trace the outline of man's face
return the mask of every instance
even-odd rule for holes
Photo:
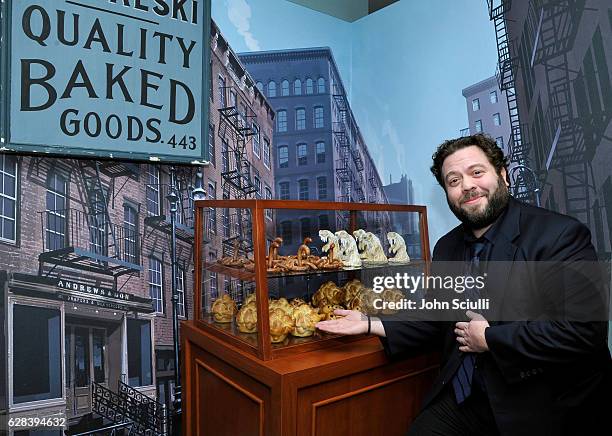
[[[451,210],[459,220],[473,229],[481,229],[493,223],[508,204],[509,194],[508,187],[505,181],[507,172],[503,168],[499,176],[482,150],[476,146],[470,146],[461,149],[448,156],[443,162],[442,171],[448,203]]]

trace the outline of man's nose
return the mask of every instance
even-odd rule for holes
[[[466,176],[462,178],[462,190],[465,192],[470,191],[476,188],[476,186],[472,178],[468,176]]]

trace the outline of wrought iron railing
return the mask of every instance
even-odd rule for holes
[[[39,212],[40,217],[43,247],[44,251],[52,251],[59,250],[69,247],[77,247],[98,256],[118,259],[136,265],[140,265],[140,236],[136,230],[108,222],[103,214],[93,215],[80,210],[68,208],[64,209],[50,210]],[[114,241],[112,236],[114,232]]]
[[[135,421],[154,431],[156,435],[163,435],[167,434],[168,419],[165,406],[130,386],[118,380],[118,394],[121,399],[130,404],[133,409],[139,413],[139,419],[135,419]]]
[[[129,436],[133,434],[132,429],[134,425],[131,421],[123,423],[109,425],[95,429],[75,434],[72,434],[72,436],[122,436],[127,435]]]

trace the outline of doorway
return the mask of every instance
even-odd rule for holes
[[[98,383],[108,387],[107,329],[103,328],[66,323],[65,352],[67,412],[67,418],[79,417],[91,412],[91,388],[92,382]]]

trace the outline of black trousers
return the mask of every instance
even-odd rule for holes
[[[450,382],[435,399],[419,414],[411,426],[408,435],[413,436],[481,436],[499,435],[486,393],[477,388],[473,389],[471,394],[462,404],[458,405]]]

